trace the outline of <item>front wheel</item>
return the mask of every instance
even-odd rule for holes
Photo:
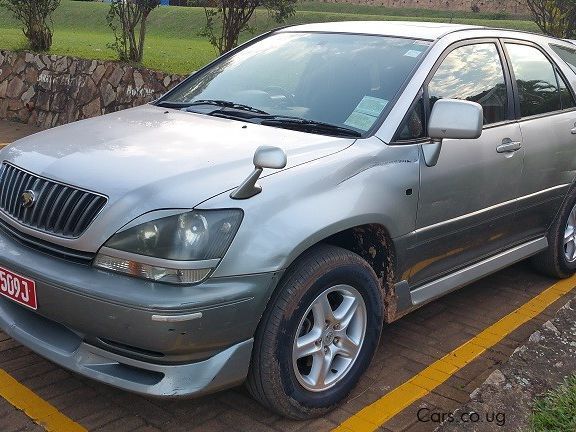
[[[310,250],[298,259],[288,271],[272,299],[257,332],[250,371],[247,384],[252,395],[266,406],[286,416],[296,419],[303,419],[321,415],[332,409],[347,396],[369,364],[377,347],[383,323],[383,305],[378,280],[372,268],[359,256],[347,250],[331,246],[323,245]]]

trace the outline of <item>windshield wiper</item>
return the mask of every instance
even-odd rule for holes
[[[232,110],[233,111],[220,110],[204,113],[220,117],[239,119],[253,122],[268,126],[272,126],[295,130],[322,133],[330,135],[356,137],[362,137],[361,133],[353,129],[328,123],[296,117],[279,115],[272,115],[262,110],[246,105],[224,100],[215,100],[208,99],[204,100],[198,100],[191,102],[173,102],[165,101],[158,103],[158,106],[169,108],[184,109],[192,111],[190,108],[196,106],[211,105]],[[252,113],[257,115],[234,113],[233,110]]]
[[[323,133],[337,135],[341,135],[353,137],[362,137],[361,133],[353,129],[328,123],[300,118],[299,117],[281,116],[271,116],[260,121],[260,124],[269,126],[273,126],[296,130]]]
[[[197,100],[190,103],[188,107],[200,105],[213,105],[226,108],[231,108],[239,110],[243,110],[252,112],[263,115],[268,115],[268,113],[262,110],[243,104],[230,101],[222,100]]]
[[[158,106],[167,108],[188,109],[195,106],[211,105],[223,108],[229,108],[237,110],[253,112],[262,115],[268,115],[268,113],[259,109],[247,105],[225,100],[218,100],[205,99],[188,102],[175,102],[163,101],[157,104]]]

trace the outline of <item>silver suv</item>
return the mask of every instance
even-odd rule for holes
[[[250,392],[264,405],[294,419],[323,414],[344,399],[368,366],[379,343],[382,326],[442,295],[529,256],[537,268],[557,278],[567,277],[576,271],[576,193],[573,187],[576,170],[576,47],[568,42],[531,34],[478,27],[422,23],[354,22],[297,26],[270,32],[217,59],[152,104],[52,129],[16,142],[0,152],[0,327],[15,339],[59,365],[105,383],[142,394],[160,396],[195,396],[246,382]]]

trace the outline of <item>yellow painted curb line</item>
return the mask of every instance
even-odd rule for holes
[[[571,291],[576,286],[576,276],[572,276],[553,285],[517,309],[490,326],[468,341],[432,364],[403,384],[397,387],[379,399],[353,415],[331,432],[372,432],[413,403],[425,396],[450,378],[453,374],[478,357],[487,350],[494,346],[512,332],[541,313],[549,306]]]
[[[35,422],[44,428],[47,432],[88,432],[86,429],[63,414],[56,408],[41,398],[25,386],[20,383],[5,371],[0,368],[0,396],[5,399],[16,408],[21,410]]]

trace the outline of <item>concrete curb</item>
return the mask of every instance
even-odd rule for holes
[[[435,430],[438,432],[483,431],[522,431],[529,430],[529,423],[534,399],[547,391],[556,387],[567,377],[576,371],[576,297],[574,297],[558,311],[554,319],[548,321],[538,330],[531,335],[526,344],[516,349],[507,363],[490,375],[483,384],[470,395],[471,401],[455,411]]]

